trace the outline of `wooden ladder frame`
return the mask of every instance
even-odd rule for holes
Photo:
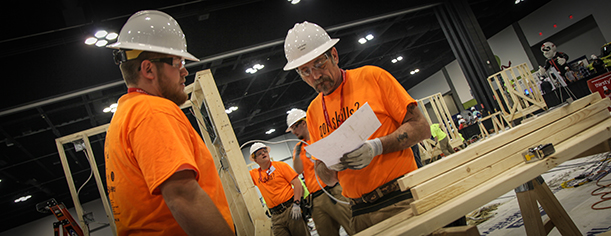
[[[480,129],[480,133],[482,134],[482,139],[484,139],[490,137],[490,135],[488,131],[484,125],[483,126],[483,121],[490,119],[491,119],[492,124],[494,129],[494,133],[497,134],[502,131],[506,130],[505,124],[511,128],[514,126],[510,122],[505,119],[505,116],[501,116],[501,112],[497,112],[478,120],[477,122]]]
[[[190,99],[179,108],[184,109],[193,108],[204,142],[212,155],[217,169],[222,170],[220,176],[236,229],[236,233],[240,236],[255,235],[271,236],[271,221],[266,215],[248,171],[247,167],[222,101],[213,77],[209,69],[197,72],[194,83],[185,88],[185,92],[192,95]],[[99,173],[91,145],[88,137],[104,133],[108,130],[109,123],[97,127],[55,139],[57,148],[80,224],[86,236],[90,234],[83,218],[83,209],[77,194],[75,185],[63,145],[72,143],[78,140],[83,140],[85,145],[89,160],[109,223],[114,235],[117,235],[116,227],[111,209],[101,177]],[[210,131],[205,124],[205,118],[208,118],[212,126]],[[210,135],[212,131],[216,138],[212,140]]]
[[[430,127],[433,123],[431,119],[431,116],[425,106],[428,101],[433,109],[433,113],[439,122],[439,125],[443,132],[447,134],[451,148],[454,148],[462,145],[462,140],[458,131],[458,129],[454,122],[441,93],[437,93],[427,97],[417,100],[418,105],[421,109]],[[418,144],[422,161],[430,159],[442,153],[440,149],[439,145],[433,147],[434,142],[430,140],[426,139],[423,142]],[[450,129],[449,127],[454,127],[454,129]]]
[[[546,110],[547,106],[534,78],[525,62],[522,64],[508,68],[490,76],[487,79],[489,85],[493,92],[502,114],[507,121],[511,122],[519,118],[524,117],[540,109]],[[524,91],[528,90],[531,96],[526,96]]]

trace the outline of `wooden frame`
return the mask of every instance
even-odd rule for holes
[[[490,119],[491,119],[492,124],[494,129],[494,133],[497,134],[501,131],[505,131],[505,124],[511,128],[514,126],[502,116],[500,112],[497,112],[478,120],[478,125],[480,129],[480,133],[482,134],[482,138],[484,139],[489,137],[490,135],[488,131],[484,125],[483,126],[483,121]]]
[[[528,68],[525,63],[512,67],[511,67],[488,77],[487,80],[493,92],[501,111],[500,111],[507,121],[511,122],[516,119],[527,116],[529,114],[541,109],[546,110],[547,106],[534,78],[530,72],[529,68]],[[529,91],[530,96],[525,95],[525,91]]]
[[[258,195],[252,182],[232,127],[230,123],[210,70],[204,70],[197,73],[194,83],[185,88],[185,92],[191,95],[191,99],[179,108],[184,109],[193,108],[204,141],[213,156],[216,169],[223,170],[220,175],[222,183],[236,228],[237,235],[271,235],[271,220],[265,215],[263,207],[259,200]],[[64,171],[80,224],[86,236],[90,235],[83,218],[83,210],[77,195],[74,182],[63,145],[80,140],[84,141],[90,164],[96,180],[97,185],[113,234],[117,235],[116,227],[110,205],[95,162],[95,158],[88,137],[106,132],[109,124],[100,126],[56,139],[56,143]],[[212,130],[206,129],[204,113],[212,124]],[[215,139],[211,140],[209,131],[215,133]]]
[[[457,147],[463,144],[458,131],[457,127],[454,122],[441,93],[439,93],[417,100],[418,105],[422,108],[422,111],[430,127],[433,123],[431,117],[425,106],[428,102],[433,109],[433,113],[438,121],[440,127],[447,135],[451,148]],[[423,142],[418,144],[422,161],[430,159],[442,153],[438,144],[435,148],[431,145],[435,143],[430,140],[424,140]],[[455,127],[452,129],[449,127]]]
[[[606,108],[611,104],[611,100],[601,98],[599,94],[593,94],[574,102],[550,111],[528,122],[515,127],[507,131],[468,147],[450,158],[446,158],[410,173],[398,180],[403,191],[411,191],[415,199],[410,210],[403,212],[361,232],[357,235],[426,235],[450,223],[474,209],[519,186],[534,179],[541,174],[565,161],[587,152],[593,148],[597,148],[611,139],[611,118]],[[539,161],[526,164],[520,153],[531,147],[543,143],[553,143],[556,153]],[[537,190],[541,193],[538,200],[553,201],[549,195]]]

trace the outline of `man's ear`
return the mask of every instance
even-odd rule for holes
[[[336,65],[338,65],[339,61],[339,58],[337,49],[334,47],[333,46],[331,53],[331,55]]]
[[[153,80],[155,76],[155,71],[156,69],[155,64],[148,60],[144,60],[141,62],[140,69],[140,73],[142,77]]]

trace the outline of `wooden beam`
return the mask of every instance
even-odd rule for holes
[[[444,203],[421,215],[414,216],[403,222],[396,224],[374,234],[375,235],[424,235],[444,226],[474,209],[488,202],[526,182],[530,181],[539,175],[563,162],[596,145],[602,140],[606,140],[611,138],[611,118],[606,120],[555,146],[556,153],[540,161],[526,164],[522,163],[515,167],[511,168],[502,174],[485,182],[478,187],[460,195],[450,201]],[[387,221],[392,221],[394,217],[390,217]]]
[[[511,142],[463,165],[459,166],[410,189],[416,201],[434,193],[445,189],[443,193],[436,193],[440,199],[447,199],[460,193],[497,174],[511,166],[516,165],[522,161],[521,153],[527,149],[538,144],[549,143],[556,144],[577,134],[586,128],[598,123],[603,120],[609,117],[609,113],[606,109],[608,105],[611,105],[611,100],[605,99],[595,104],[570,115],[550,125],[546,126],[519,139]],[[427,198],[425,201],[435,204],[431,198]],[[469,175],[473,175],[472,180],[465,179]],[[457,183],[453,186],[451,183]],[[416,211],[417,214],[422,211]],[[480,173],[483,169],[485,172]]]
[[[556,108],[542,115],[530,122],[520,125],[520,129],[511,129],[481,142],[476,143],[457,153],[450,158],[446,158],[438,162],[434,165],[428,165],[415,171],[409,173],[398,180],[401,188],[404,191],[413,187],[443,173],[472,160],[505,144],[521,137],[568,115],[602,99],[600,95],[596,93],[578,100],[568,105]]]

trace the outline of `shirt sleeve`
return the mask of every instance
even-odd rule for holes
[[[393,119],[400,124],[404,122],[403,121],[407,112],[407,107],[408,105],[416,102],[407,92],[403,86],[388,72],[380,68],[377,76],[379,85],[382,92],[383,100],[385,104],[386,110]]]
[[[129,139],[132,144],[134,156],[140,169],[151,194],[160,194],[158,187],[171,176],[180,168],[193,169],[198,180],[199,176],[199,170],[196,166],[194,158],[194,147],[189,137],[188,127],[173,115],[167,113],[160,112],[149,116],[140,123],[129,135]]]

